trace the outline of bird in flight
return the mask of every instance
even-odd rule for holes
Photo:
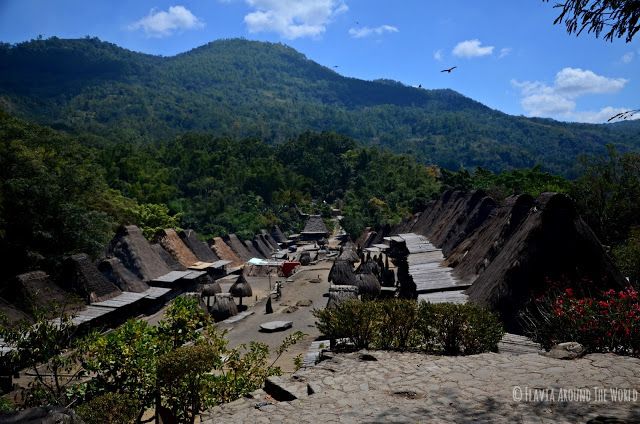
[[[453,67],[439,71],[441,72],[445,72],[450,73],[455,69],[457,68],[457,66],[453,66]]]
[[[339,66],[338,65],[334,65],[333,68],[339,68]]]

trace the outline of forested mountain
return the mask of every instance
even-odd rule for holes
[[[307,130],[332,131],[348,136],[367,145],[381,145],[397,152],[409,153],[425,163],[433,163],[449,169],[481,167],[493,170],[528,167],[541,163],[545,170],[573,177],[577,156],[602,154],[606,143],[615,144],[620,152],[640,149],[640,123],[607,125],[567,124],[545,119],[531,119],[506,115],[450,90],[428,90],[409,87],[388,80],[366,81],[344,77],[284,45],[235,39],[216,41],[174,57],[158,57],[132,52],[94,38],[67,40],[52,38],[0,46],[0,108],[12,114],[73,133],[98,135],[102,139],[132,142],[150,142],[170,139],[187,131],[203,131],[236,139],[254,137],[273,143],[281,143]]]

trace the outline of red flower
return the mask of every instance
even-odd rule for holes
[[[571,288],[566,288],[565,291],[566,295],[571,298],[574,297],[574,290]]]

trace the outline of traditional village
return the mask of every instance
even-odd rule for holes
[[[0,424],[114,424],[487,423],[640,424],[640,43],[640,0],[435,1],[299,0],[136,1],[0,0]]]
[[[15,320],[25,318],[19,300],[32,299],[41,306],[59,301],[80,336],[98,328],[107,332],[132,318],[157,325],[169,304],[179,297],[194,298],[226,334],[231,347],[258,341],[274,349],[295,332],[303,332],[300,340],[275,359],[284,373],[266,378],[265,385],[233,402],[202,411],[201,422],[418,422],[436,415],[446,421],[503,422],[532,421],[576,422],[583,417],[623,416],[634,420],[636,392],[620,392],[629,402],[598,402],[595,388],[620,387],[637,387],[640,370],[637,358],[607,354],[586,354],[586,348],[569,340],[546,349],[526,336],[519,317],[528,302],[544,288],[543,275],[573,275],[601,282],[600,289],[623,290],[627,283],[565,195],[546,193],[537,198],[522,194],[498,203],[483,192],[450,191],[400,226],[366,230],[358,240],[351,240],[340,228],[340,211],[335,209],[331,217],[308,215],[302,233],[286,235],[276,226],[257,235],[251,240],[241,240],[235,235],[203,241],[193,230],[162,229],[149,242],[135,225],[121,227],[107,248],[106,258],[96,263],[82,253],[68,257],[57,281],[40,270],[17,276],[11,292],[3,291],[3,312]],[[419,304],[476,304],[496,313],[502,323],[493,349],[473,351],[473,346],[455,342],[461,350],[434,356],[418,353],[407,344],[380,350],[362,343],[362,334],[323,334],[321,310],[336,311],[349,302],[376,303],[400,299]],[[81,422],[65,410],[31,408],[1,422]],[[2,389],[16,398],[36,378],[33,370],[4,369]],[[170,415],[149,411],[145,417],[173,423]],[[10,355],[15,348],[3,341],[2,355]],[[582,401],[570,402],[560,396],[581,396]],[[52,324],[62,326],[61,317]]]

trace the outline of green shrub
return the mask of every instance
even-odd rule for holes
[[[136,400],[124,394],[118,393],[107,393],[91,400],[77,407],[76,412],[86,424],[127,424],[136,422],[140,406]]]
[[[372,302],[364,302],[357,300],[347,300],[333,309],[317,310],[313,312],[318,320],[317,326],[322,333],[331,339],[348,339],[348,346],[357,349],[373,348],[387,350],[412,350],[435,354],[454,355],[467,355],[497,350],[497,345],[504,333],[503,327],[496,315],[485,309],[469,304],[464,305],[419,303],[409,300],[392,299]]]
[[[450,355],[468,355],[491,351],[497,351],[497,345],[504,333],[502,325],[497,317],[489,311],[470,304],[461,305],[444,303],[440,304],[433,304],[422,302],[418,307],[418,317],[417,330],[419,334],[418,339],[422,341],[421,349],[428,353]]]
[[[378,331],[380,316],[378,302],[365,302],[355,299],[350,299],[343,302],[336,308],[332,309],[314,310],[314,316],[320,320],[317,324],[320,331],[331,339],[347,339],[351,345],[358,349],[367,349]]]
[[[403,351],[408,348],[411,341],[415,342],[415,331],[415,326],[417,317],[418,309],[415,301],[402,299],[391,299],[379,302],[380,315],[379,330],[376,340],[376,348],[384,350],[399,350]]]

